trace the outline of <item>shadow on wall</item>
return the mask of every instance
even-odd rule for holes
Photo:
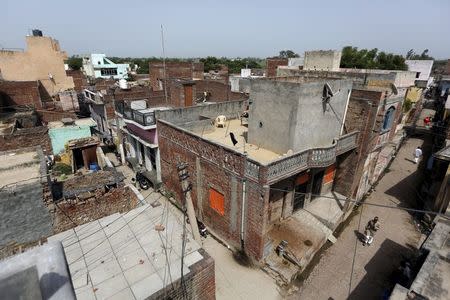
[[[348,298],[349,300],[368,299],[385,299],[384,296],[389,294],[392,289],[395,285],[395,280],[394,275],[399,266],[401,261],[414,255],[415,248],[411,247],[406,247],[395,242],[387,238],[381,245],[379,249],[365,267],[366,274],[356,287],[352,291]],[[363,251],[367,248],[361,247],[358,251]]]

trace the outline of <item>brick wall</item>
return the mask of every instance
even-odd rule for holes
[[[168,79],[174,78],[185,79],[203,79],[203,72],[204,68],[203,63],[183,62],[166,62],[165,65],[166,65],[165,78]],[[159,80],[164,80],[164,68],[162,62],[150,62],[149,65],[150,85],[155,92],[161,90]]]
[[[21,129],[16,130],[13,134],[7,135],[0,135],[0,151],[4,151],[17,149],[22,148],[39,146],[40,145],[46,152],[48,154],[52,153],[51,143],[48,134],[48,128],[43,126],[38,127]]]
[[[277,67],[280,66],[287,66],[288,64],[288,59],[286,58],[267,58],[266,61],[266,76],[269,77],[275,77],[277,73]]]
[[[148,300],[167,299],[179,300],[184,299],[213,300],[215,299],[215,268],[214,260],[202,249],[198,249],[199,253],[203,256],[203,259],[189,267],[189,273],[183,277],[184,289],[182,283],[181,278],[177,280],[172,284],[167,286],[149,297]]]
[[[83,89],[88,86],[87,80],[82,71],[78,70],[66,70],[66,75],[72,77],[74,82],[74,90],[78,93],[84,92],[83,91]]]
[[[63,118],[68,118],[77,119],[77,115],[73,112],[65,112],[53,110],[36,110],[42,122],[46,123],[55,121],[59,121]]]
[[[104,188],[96,191],[92,193],[93,197],[84,201],[78,200],[76,202],[70,201],[62,201],[58,203],[58,206],[53,207],[53,234],[56,234],[86,223],[111,215],[118,212],[123,213],[127,212],[137,207],[139,203],[139,201],[133,191],[126,187],[120,187],[118,188],[114,188],[105,193]]]
[[[229,84],[225,84],[219,81],[207,80],[201,80],[195,81],[196,93],[196,99],[202,99],[204,96],[204,92],[207,92],[208,96],[207,97],[207,101],[211,102],[215,102],[230,101],[237,100],[248,99],[248,96],[242,93],[231,92],[231,87]]]
[[[4,106],[25,105],[33,106],[37,108],[42,108],[41,98],[39,90],[39,81],[0,81],[0,107]]]
[[[213,143],[203,140],[199,137],[182,131],[163,122],[158,119],[158,140],[161,159],[162,180],[168,190],[173,192],[177,200],[181,204],[182,193],[176,167],[176,162],[183,162],[188,164],[189,179],[192,185],[192,197],[196,211],[197,217],[228,243],[232,246],[240,248],[240,227],[242,208],[242,184],[245,160],[244,156],[233,152]],[[259,183],[249,181],[247,185],[244,232],[245,250],[248,255],[257,260],[262,258],[263,251],[265,226],[267,222],[268,200],[269,196]],[[209,206],[209,191],[211,187],[224,195],[224,212],[223,216]]]

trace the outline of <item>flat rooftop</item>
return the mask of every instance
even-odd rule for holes
[[[61,128],[67,126],[88,126],[93,127],[97,125],[97,123],[91,118],[82,118],[80,119],[75,119],[73,124],[69,125],[63,125],[65,124],[61,121],[57,121],[49,122],[47,126],[49,127],[47,128]]]
[[[48,238],[49,241],[61,241],[63,245],[77,299],[102,299],[114,297],[116,299],[144,299],[181,278],[181,258],[183,223],[180,212],[171,206],[161,205],[154,207],[147,204],[132,210],[124,214],[117,213],[101,219],[79,226]],[[190,266],[204,259],[203,255],[199,251],[200,245],[194,241],[188,227],[188,238],[186,243],[184,261],[184,275],[191,273]],[[157,231],[154,226],[163,223],[165,227],[164,231]]]
[[[214,126],[213,130],[208,132],[203,133],[202,137],[204,138],[225,146],[241,153],[247,152],[248,157],[262,163],[266,164],[283,156],[282,155],[266,149],[262,148],[257,145],[252,144],[245,142],[244,136],[247,134],[248,130],[247,126],[241,125],[240,119],[232,119],[228,120],[223,128]],[[234,146],[231,140],[230,133],[233,133],[238,143]]]
[[[18,150],[14,151],[0,152],[0,188],[4,186],[9,185],[13,183],[30,183],[32,179],[36,181],[40,181],[41,169],[41,160],[37,150],[28,149],[26,150]]]

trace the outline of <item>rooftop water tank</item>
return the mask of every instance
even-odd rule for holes
[[[43,34],[42,31],[38,29],[33,29],[32,31],[32,35],[35,36],[41,36],[42,38]]]
[[[128,82],[124,79],[120,79],[119,81],[119,85],[120,89],[125,89],[123,90],[129,89]]]

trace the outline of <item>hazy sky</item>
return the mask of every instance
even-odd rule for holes
[[[450,0],[332,0],[328,1],[312,0],[308,1],[272,0],[247,1],[224,0],[220,1],[192,0],[177,1],[111,0],[106,1],[92,0],[38,0],[1,0],[0,19],[0,48],[25,48],[24,37],[31,28],[39,28],[47,35],[58,39],[62,48],[70,54],[105,53],[110,56],[161,56],[161,45],[160,24],[164,26],[166,57],[198,57],[210,55],[216,56],[241,57],[253,56],[264,57],[275,55],[282,49],[291,49],[302,54],[305,50],[326,49],[339,49],[346,44],[366,48],[376,47],[382,50],[403,54],[413,47],[418,53],[426,48],[430,49],[430,54],[437,58],[450,58]]]

